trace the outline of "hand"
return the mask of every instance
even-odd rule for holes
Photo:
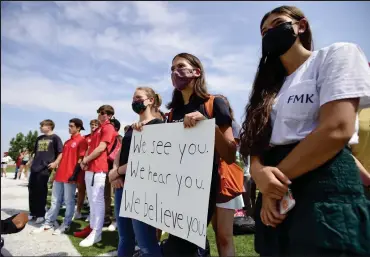
[[[260,213],[261,221],[267,226],[271,226],[275,228],[278,224],[282,223],[282,222],[286,217],[286,215],[283,215],[279,213],[278,209],[277,200],[268,197],[263,194],[262,195],[262,208]]]
[[[109,180],[109,182],[111,182],[117,179],[119,176],[117,172],[118,170],[118,168],[116,168],[111,170],[110,170],[108,174]]]
[[[124,186],[124,182],[122,178],[120,177],[115,180],[111,182],[111,186],[114,188],[119,189],[117,188],[122,188]]]
[[[146,120],[143,121],[134,123],[131,127],[135,130],[139,131],[140,132],[142,131],[143,127],[148,121]]]
[[[82,170],[86,170],[88,166],[88,162],[87,157],[84,157],[82,161],[81,160],[80,165]]]
[[[268,197],[279,200],[281,200],[284,195],[288,190],[288,186],[291,182],[278,168],[266,166],[254,172],[253,173],[253,178],[255,182],[261,193]]]
[[[25,226],[28,221],[28,215],[26,213],[22,212],[23,213],[20,213],[12,219],[13,224],[18,228],[16,229],[21,229],[25,227]]]
[[[207,118],[198,111],[197,111],[185,115],[183,123],[185,128],[190,128],[195,126],[198,121],[204,120]]]
[[[55,169],[57,167],[57,163],[55,162],[53,162],[49,164],[48,167],[50,169]]]
[[[87,166],[88,165],[86,165],[82,162],[80,162],[80,166],[82,170],[86,170]]]

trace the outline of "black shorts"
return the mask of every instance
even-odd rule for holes
[[[27,161],[23,161],[22,159],[21,165],[25,165],[29,162]]]

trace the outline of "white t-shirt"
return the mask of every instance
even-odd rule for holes
[[[370,106],[370,70],[368,62],[365,56],[361,50],[357,45],[350,43],[335,43],[323,49],[313,52],[311,56],[293,73],[287,77],[275,100],[272,110],[271,117],[273,129],[270,141],[271,145],[284,145],[297,142],[303,139],[317,127],[318,123],[319,108],[326,103],[335,100],[353,98],[360,98],[359,110]],[[358,144],[358,116],[356,122],[356,131],[349,144]]]
[[[10,156],[5,156],[7,157],[2,157],[2,161],[0,162],[4,163],[3,162],[7,164],[8,163],[12,160]]]

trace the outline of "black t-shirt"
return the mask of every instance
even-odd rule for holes
[[[174,109],[171,123],[172,122],[183,122],[184,116],[189,113],[198,111],[204,115],[205,117],[209,118],[205,108],[205,104],[206,100],[203,99],[196,96],[192,96],[188,104],[176,109]],[[213,105],[213,118],[215,118],[215,121],[218,126],[232,126],[232,120],[230,112],[228,107],[223,99],[219,97],[215,97]],[[219,156],[215,150],[214,159],[213,172],[218,174],[218,170]],[[213,130],[212,133],[216,133]]]
[[[119,166],[121,166],[127,164],[128,162],[129,155],[131,142],[132,137],[133,129],[130,127],[125,134],[122,140],[122,144],[121,148]],[[154,120],[149,121],[146,125],[156,124],[160,124],[164,122],[159,119],[152,119]]]
[[[34,158],[32,162],[31,171],[34,172],[38,172],[45,169],[45,165],[49,164],[55,161],[57,157],[63,150],[63,145],[62,141],[59,136],[58,136],[54,134],[50,135],[42,135],[37,138],[35,146],[34,154],[35,154]]]

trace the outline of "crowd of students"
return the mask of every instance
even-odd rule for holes
[[[171,77],[174,88],[171,101],[166,107],[172,111],[165,115],[159,109],[162,103],[161,97],[150,87],[137,87],[132,98],[132,109],[137,115],[137,122],[125,128],[124,138],[118,138],[119,122],[114,118],[115,110],[111,105],[103,105],[97,109],[98,119],[90,122],[91,134],[82,137],[83,122],[76,118],[69,120],[70,139],[63,144],[60,138],[53,133],[54,123],[49,119],[40,123],[43,134],[37,140],[30,172],[29,187],[30,218],[44,224],[35,232],[47,231],[53,228],[63,200],[66,206],[66,213],[63,224],[53,232],[59,234],[68,230],[72,221],[75,204],[75,192],[78,187],[78,197],[75,217],[80,218],[86,190],[90,208],[90,225],[74,235],[85,238],[79,246],[89,247],[100,241],[105,220],[112,221],[110,210],[112,188],[114,192],[115,217],[119,236],[118,256],[132,256],[135,251],[135,244],[139,246],[141,256],[191,256],[202,252],[195,244],[170,234],[166,241],[159,245],[160,230],[138,220],[119,216],[132,135],[134,130],[142,131],[148,125],[177,122],[183,122],[185,129],[191,129],[200,121],[211,118],[215,119],[215,146],[207,221],[212,224],[216,234],[216,244],[220,256],[236,256],[233,238],[233,219],[235,210],[247,206],[253,213],[254,201],[239,195],[226,202],[217,201],[221,189],[219,170],[221,160],[229,164],[235,163],[238,153],[250,167],[250,174],[245,174],[245,189],[249,193],[254,182],[259,191],[254,213],[256,224],[255,251],[264,256],[277,255],[332,255],[343,254],[370,255],[370,201],[366,198],[363,183],[368,185],[369,175],[368,156],[361,154],[359,160],[354,157],[350,149],[359,143],[358,130],[358,111],[370,107],[370,69],[365,56],[357,45],[350,43],[337,43],[313,52],[312,35],[308,20],[298,8],[284,5],[266,14],[260,24],[262,40],[262,55],[252,89],[250,100],[245,109],[246,115],[241,128],[235,122],[231,105],[225,96],[208,94],[204,67],[196,56],[186,53],[177,54],[171,62]],[[56,169],[52,192],[51,206],[45,216],[47,184],[52,169]],[[212,111],[207,110],[206,105],[212,100]]]

